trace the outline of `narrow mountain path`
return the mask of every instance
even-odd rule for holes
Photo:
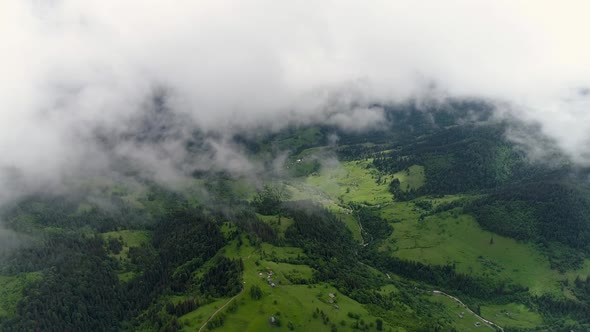
[[[231,298],[212,314],[210,316],[205,322],[199,329],[198,332],[202,332],[206,326],[215,316],[217,314],[221,311],[244,292],[246,287],[245,285],[245,281],[243,281],[243,283],[241,291],[237,294]],[[258,251],[258,249],[254,249],[246,258],[246,260],[250,259],[252,255]]]
[[[225,304],[215,311],[199,329],[198,332],[199,332],[203,331],[206,326],[215,316],[218,313],[222,310],[234,300],[241,295],[242,295],[245,289],[245,287],[242,287],[242,290],[237,294],[226,302]]]
[[[469,312],[478,318],[490,327],[499,329],[501,332],[505,332],[503,328],[497,324],[484,318],[476,313],[472,310],[459,299],[456,297],[448,294],[441,291],[435,290],[431,291],[431,293],[435,295],[440,295],[445,296],[453,300],[462,306]],[[430,291],[425,291],[428,292]]]

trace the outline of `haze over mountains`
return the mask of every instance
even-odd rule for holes
[[[481,329],[518,332],[590,330],[590,55],[588,1],[339,1],[145,1],[0,0],[0,331],[279,331],[471,331]]]
[[[10,1],[0,4],[0,36],[3,41],[0,100],[2,104],[0,124],[1,184],[14,193],[38,190],[40,186],[57,186],[71,173],[111,171],[114,160],[123,156],[146,168],[146,173],[161,181],[185,176],[182,144],[196,127],[209,135],[217,166],[248,169],[255,166],[241,164],[240,150],[227,142],[239,130],[276,130],[292,124],[328,124],[351,130],[379,128],[384,116],[379,106],[414,99],[419,104],[443,103],[446,98],[481,98],[495,105],[499,117],[514,117],[536,125],[575,163],[588,165],[590,82],[590,46],[584,41],[590,26],[585,16],[590,6],[586,1],[545,2],[529,1],[447,2],[409,1],[282,3],[271,1],[207,1],[170,3],[163,1]],[[156,143],[126,139],[137,134],[138,124],[153,111],[153,100],[161,97],[160,104],[169,111],[169,128]],[[509,136],[542,158],[545,149],[528,136],[512,132]],[[101,137],[109,137],[109,144],[103,146]]]

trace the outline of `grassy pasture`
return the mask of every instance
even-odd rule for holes
[[[393,175],[393,178],[397,178],[400,182],[400,188],[405,191],[412,189],[414,190],[418,189],[424,185],[426,181],[424,171],[424,166],[417,165],[413,165],[405,170],[398,172]]]
[[[32,272],[30,273],[23,273],[13,276],[4,276],[0,275],[0,317],[12,317],[15,312],[17,303],[23,297],[22,291],[30,283],[40,280],[43,275],[39,272]]]
[[[238,248],[234,240],[219,252],[228,258],[241,258],[244,263],[244,269],[243,276],[245,291],[236,298],[237,309],[233,310],[224,309],[225,317],[224,325],[217,330],[222,331],[271,331],[279,330],[288,331],[289,321],[296,330],[306,329],[312,331],[330,330],[332,324],[336,324],[338,331],[352,331],[353,318],[348,317],[349,312],[357,314],[368,324],[374,323],[377,318],[371,315],[363,305],[341,294],[334,288],[326,284],[298,285],[290,283],[289,279],[293,276],[311,278],[314,270],[306,265],[297,265],[278,262],[270,260],[271,256],[277,259],[293,258],[303,254],[302,249],[291,247],[278,247],[265,243],[259,248],[253,247],[244,236],[242,246]],[[230,299],[219,299],[179,318],[185,331],[193,331],[201,327],[212,313],[225,304]],[[260,300],[255,300],[250,297],[249,290],[252,285],[258,285],[262,290],[263,295]],[[272,279],[277,285],[273,288],[267,284],[266,280],[268,269],[273,271]],[[280,327],[269,323],[271,315],[280,321]],[[330,303],[329,293],[337,294],[334,303]],[[321,312],[329,319],[325,325]],[[384,324],[385,331],[389,329],[388,325]],[[263,278],[258,276],[262,272]]]
[[[524,243],[483,230],[471,216],[460,214],[455,210],[427,217],[422,220],[415,218],[420,212],[415,210],[410,202],[396,205],[400,210],[388,212],[402,220],[394,225],[395,230],[390,238],[381,245],[381,250],[391,251],[393,255],[405,259],[436,265],[455,264],[458,271],[466,273],[486,276],[498,279],[510,280],[528,287],[533,294],[551,293],[556,294],[563,294],[563,288],[560,284],[561,280],[568,279],[573,280],[577,274],[586,275],[590,272],[588,263],[580,270],[563,274],[551,269],[547,258],[532,244]]]
[[[277,230],[279,235],[283,237],[284,237],[286,229],[293,224],[293,220],[290,218],[281,215],[280,222],[279,224],[279,217],[273,215],[269,216],[263,215],[257,213],[257,217],[262,221],[270,225]]]
[[[352,331],[352,325],[355,320],[347,316],[349,312],[359,314],[367,324],[376,320],[361,304],[339,293],[332,287],[322,284],[312,286],[296,285],[279,286],[273,289],[263,288],[263,298],[258,301],[251,300],[248,295],[241,297],[236,312],[228,315],[222,330],[227,331],[270,331],[279,330],[288,331],[288,325],[290,321],[295,330],[323,331],[329,330],[334,323],[339,331]],[[272,316],[281,321],[281,327],[274,326],[269,323],[269,318]],[[329,293],[336,293],[335,303],[330,303]],[[322,312],[329,319],[325,324],[322,318]],[[313,316],[315,310],[317,317]]]
[[[291,259],[296,258],[299,256],[305,256],[302,248],[296,247],[283,246],[279,247],[271,244],[265,243],[261,243],[261,251],[256,251],[257,257],[267,260],[274,260]]]
[[[110,256],[122,262],[120,270],[116,273],[120,281],[126,282],[135,277],[136,273],[130,270],[129,249],[131,247],[138,247],[151,240],[151,232],[140,230],[121,230],[119,231],[115,231],[102,233],[103,239],[107,240],[108,238],[120,239],[123,243],[123,249],[117,254],[109,253]]]
[[[183,331],[196,331],[203,325],[210,315],[226,303],[228,299],[220,299],[215,301],[199,307],[199,308],[180,317],[179,320],[183,326]]]
[[[285,263],[278,263],[270,261],[262,260],[261,259],[259,268],[256,272],[263,273],[263,278],[266,278],[268,270],[273,272],[273,280],[279,281],[282,284],[291,284],[292,282],[301,283],[296,280],[305,280],[308,282],[312,279],[313,275],[313,269],[306,265],[291,264]]]
[[[430,301],[440,304],[442,309],[444,318],[452,323],[457,330],[458,331],[494,331],[493,329],[484,324],[484,322],[480,319],[453,300],[444,296],[433,295],[429,297]],[[500,324],[490,317],[483,315],[481,316],[498,324]],[[481,324],[478,328],[474,325],[477,321]]]
[[[105,240],[111,238],[117,239],[121,239],[123,243],[123,248],[119,254],[110,254],[117,259],[121,258],[124,260],[128,260],[129,248],[132,247],[138,247],[142,245],[140,244],[147,243],[150,239],[152,234],[148,231],[142,230],[122,230],[118,231],[114,231],[110,232],[102,233],[102,235]]]
[[[383,204],[392,201],[393,198],[388,189],[388,185],[384,183],[378,185],[376,181],[380,176],[379,172],[370,166],[370,161],[352,161],[354,162],[335,163],[324,165],[318,174],[313,174],[307,177],[305,181],[308,185],[312,186],[321,190],[330,198],[343,202],[348,202],[365,203],[373,205]],[[388,178],[383,175],[382,180]]]
[[[537,313],[533,312],[523,304],[510,303],[505,305],[495,305],[481,306],[481,312],[483,316],[493,321],[503,327],[526,328],[535,328],[543,323],[542,317]]]

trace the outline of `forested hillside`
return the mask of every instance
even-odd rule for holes
[[[456,100],[440,106],[418,106],[414,102],[386,107],[387,126],[371,132],[348,132],[329,126],[290,127],[280,132],[236,135],[232,140],[265,170],[251,176],[218,171],[195,171],[182,188],[166,187],[141,177],[115,183],[97,178],[72,183],[70,193],[32,194],[2,208],[1,216],[4,226],[21,235],[18,248],[0,252],[0,331],[272,331],[276,330],[385,331],[466,331],[488,329],[511,331],[590,331],[590,188],[587,169],[577,168],[557,157],[551,164],[530,160],[525,149],[506,138],[507,129],[513,125],[492,117],[491,107],[482,101]],[[187,143],[187,149],[200,154],[197,140]]]

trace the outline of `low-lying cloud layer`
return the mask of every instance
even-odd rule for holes
[[[214,153],[204,160],[188,160],[194,163],[218,162],[233,168],[255,167],[241,158],[239,150],[224,143],[224,134],[236,129],[268,127],[274,129],[293,123],[326,123],[352,130],[376,127],[382,122],[382,110],[369,106],[428,95],[478,97],[501,101],[505,113],[538,124],[575,162],[590,164],[590,44],[585,41],[590,24],[586,17],[590,9],[588,1],[541,2],[537,1],[325,1],[175,1],[152,0],[130,1],[107,0],[95,1],[59,0],[33,1],[9,0],[0,2],[0,39],[3,47],[0,62],[0,188],[25,191],[40,184],[49,185],[76,170],[105,170],[113,163],[112,155],[130,157],[156,178],[171,178],[187,156],[179,152],[178,140],[194,127],[220,135],[208,142]],[[134,134],[138,122],[150,109],[151,101],[162,89],[166,92],[165,105],[174,115],[170,123],[179,125],[173,130],[163,131],[167,136],[150,145],[148,140],[116,140]]]

